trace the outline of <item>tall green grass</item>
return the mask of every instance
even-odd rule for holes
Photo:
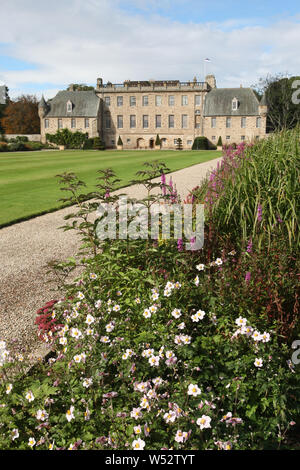
[[[300,126],[298,128],[277,133],[251,146],[239,146],[237,150],[231,149],[224,151],[224,159],[221,165],[199,191],[200,199],[205,193],[206,213],[206,220],[213,227],[213,231],[236,242],[238,246],[245,247],[249,240],[254,240],[258,250],[263,246],[270,247],[274,236],[283,236],[291,250],[299,249],[299,233],[300,195],[299,187],[300,173],[299,143],[300,137]]]

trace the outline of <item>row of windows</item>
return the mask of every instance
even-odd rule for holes
[[[162,137],[161,142],[163,146],[167,143],[167,139]],[[186,141],[187,145],[191,146],[193,143],[193,141],[189,139]],[[115,139],[111,139],[110,141],[111,145],[115,145]],[[129,138],[127,138],[126,141],[127,144],[129,144],[131,143],[131,139]],[[177,143],[177,141],[176,137],[173,141],[174,145],[178,144]],[[182,143],[184,143],[183,140]]]
[[[185,115],[181,115],[181,128],[188,128],[188,115],[183,114]],[[136,115],[129,115],[129,128],[136,128]],[[149,115],[142,115],[142,128],[149,128]],[[155,128],[162,128],[162,115],[155,115]],[[175,128],[175,115],[168,115],[168,128]],[[123,115],[117,115],[117,128],[122,129],[123,127]],[[106,129],[111,129],[111,119],[109,115],[105,115],[105,125]]]
[[[245,117],[241,117],[241,128],[246,128],[247,122],[247,118]],[[216,117],[212,117],[211,120],[211,127],[214,128],[216,127],[217,123],[217,119]],[[226,128],[230,128],[231,126],[231,117],[227,117],[226,120]],[[257,117],[256,120],[256,128],[260,128],[261,126],[261,117]]]
[[[63,128],[63,121],[60,117],[57,121],[58,130]],[[71,118],[71,128],[76,128],[76,118]],[[84,128],[89,128],[89,118],[85,118],[84,121]],[[45,119],[44,121],[45,129],[48,129],[49,127],[49,119]]]
[[[155,105],[160,107],[163,103],[163,97],[160,95],[155,95]],[[175,106],[175,95],[168,95],[167,101],[169,106]],[[184,106],[188,105],[189,100],[187,95],[181,95],[181,105]],[[194,95],[194,102],[195,106],[201,106],[201,95]],[[149,96],[145,94],[142,98],[142,106],[149,106]],[[117,96],[116,99],[117,106],[123,106],[124,98],[123,96]],[[129,96],[129,106],[136,106],[136,96]],[[104,99],[106,105],[109,106],[111,105],[111,97],[107,95]]]
[[[244,135],[241,136],[241,141],[242,141],[246,140],[246,136]],[[226,138],[226,140],[230,140],[231,138],[231,136],[227,135]],[[215,141],[216,140],[216,136],[212,136],[212,141]],[[259,140],[259,136],[255,136],[256,140]]]

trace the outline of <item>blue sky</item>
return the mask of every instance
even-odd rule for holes
[[[252,1],[218,0],[114,0],[51,0],[51,10],[47,0],[1,0],[1,11],[5,13],[5,21],[0,24],[0,84],[5,83],[12,98],[27,93],[50,98],[71,83],[85,83],[95,85],[97,77],[114,82],[121,83],[125,80],[167,79],[192,80],[195,75],[202,81],[205,73],[215,73],[218,87],[251,86],[267,74],[286,73],[293,75],[300,73],[300,57],[298,52],[300,41],[300,2],[295,0]],[[206,56],[212,60],[205,67],[203,60]]]

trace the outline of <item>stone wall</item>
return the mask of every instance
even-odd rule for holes
[[[5,136],[8,140],[13,139],[14,139],[19,136],[22,137],[27,137],[29,141],[38,142],[42,141],[41,140],[41,134],[31,134],[33,135],[25,134],[6,134]]]

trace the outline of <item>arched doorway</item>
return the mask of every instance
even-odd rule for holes
[[[146,143],[144,139],[145,138],[138,138],[137,141],[137,148],[140,149],[145,149],[146,147]]]
[[[154,148],[154,140],[152,137],[149,141],[149,148],[152,149]]]

